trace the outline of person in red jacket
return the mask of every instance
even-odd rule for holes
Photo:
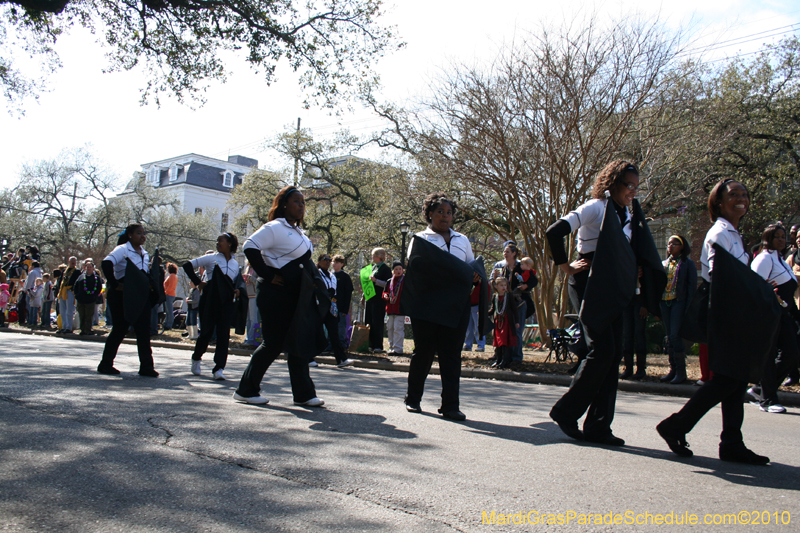
[[[404,270],[401,262],[395,261],[392,267],[393,277],[386,283],[383,294],[383,298],[386,302],[386,313],[388,316],[387,328],[389,345],[389,355],[398,355],[403,353],[404,332],[405,322],[405,316],[400,313],[399,305],[404,276]]]

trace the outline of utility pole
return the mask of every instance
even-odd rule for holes
[[[299,160],[299,136],[301,119],[299,116],[297,120],[296,141],[296,148],[294,170],[294,182],[293,184],[296,188],[298,184]]]

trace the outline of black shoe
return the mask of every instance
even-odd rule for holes
[[[647,375],[645,370],[637,370],[637,372],[631,376],[630,380],[639,380],[644,379]]]
[[[112,366],[98,366],[97,371],[97,372],[101,374],[112,375],[119,375],[120,373],[121,372]]]
[[[584,433],[584,439],[588,441],[593,443],[606,445],[613,446],[624,446],[625,442],[622,438],[617,437],[610,433],[605,435],[588,435]]]
[[[568,421],[566,419],[562,419],[551,410],[549,415],[551,418],[567,436],[577,440],[584,440],[584,435],[578,427],[576,420]]]
[[[442,414],[443,418],[455,421],[466,421],[466,416],[462,412],[456,409],[443,412],[440,408],[438,412]]]
[[[722,461],[733,462],[756,465],[766,465],[771,461],[768,457],[758,455],[744,446],[743,442],[735,445],[724,445],[720,444],[719,451],[719,457]]]
[[[670,382],[674,379],[676,374],[674,370],[670,370],[670,372],[666,375],[659,378],[659,381],[664,382]]]
[[[685,457],[692,457],[693,453],[689,448],[685,435],[675,430],[671,427],[671,423],[668,418],[659,423],[656,428],[660,436],[664,439],[671,451],[680,456]]]
[[[159,373],[153,369],[143,369],[138,372],[139,376],[150,377],[154,377],[154,378],[159,376]]]
[[[623,373],[620,374],[619,377],[620,380],[625,380],[631,377],[633,374],[632,370],[626,368]]]
[[[421,407],[419,403],[406,403],[406,409],[408,412],[415,413],[422,413]]]

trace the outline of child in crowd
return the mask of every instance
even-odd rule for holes
[[[8,307],[11,297],[9,290],[9,284],[3,282],[0,286],[0,325],[5,325],[6,319],[6,315]]]
[[[386,300],[386,312],[388,316],[387,326],[390,355],[398,355],[403,353],[404,332],[405,322],[405,316],[400,315],[399,302],[404,276],[404,270],[401,262],[395,261],[392,267],[392,272],[393,276],[390,281],[386,283],[383,294],[383,299]]]
[[[529,257],[524,257],[520,262],[520,267],[522,271],[520,289],[522,299],[526,302],[527,306],[526,318],[534,314],[535,309],[531,294],[532,289],[538,284],[538,279],[536,275],[536,271],[533,267],[535,262]]]
[[[29,289],[29,314],[30,324],[37,325],[39,315],[42,305],[42,300],[44,288],[43,278],[37,277],[34,282],[33,288]]]
[[[496,349],[495,357],[492,361],[491,368],[506,368],[510,367],[514,350],[517,344],[515,319],[517,315],[517,309],[514,302],[514,298],[508,291],[508,282],[505,277],[499,276],[491,283],[495,291],[489,313],[494,323],[494,332],[493,345]]]
[[[41,325],[43,328],[50,329],[51,325],[51,315],[52,305],[55,300],[55,293],[51,279],[51,274],[45,273],[43,276],[43,291],[41,315]]]

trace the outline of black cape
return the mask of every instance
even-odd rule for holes
[[[470,297],[475,269],[469,264],[442,250],[438,247],[415,235],[413,237],[400,299],[400,313],[412,319],[416,319],[428,321],[451,328],[458,328],[465,310],[470,307]],[[483,286],[487,286],[483,270]],[[485,311],[479,315],[486,316]]]
[[[637,263],[642,269],[642,276],[639,280],[642,303],[651,314],[661,318],[661,308],[660,304],[667,281],[667,276],[661,258],[638,200],[634,199],[632,207],[632,232],[631,245],[637,259]]]
[[[301,276],[298,303],[289,330],[286,343],[289,355],[308,362],[324,350],[328,343],[323,330],[323,319],[330,310],[331,300],[325,284],[318,269],[308,256],[301,264],[302,272]]]
[[[149,274],[152,291],[151,296],[151,303],[153,306],[166,302],[166,297],[164,286],[165,277],[161,265],[161,261],[159,249],[156,248],[152,258]]]
[[[240,335],[244,333],[244,326],[241,319],[243,306],[245,319],[247,306],[246,288],[241,277],[238,274],[235,282],[222,272],[219,265],[215,265],[211,278],[203,290],[198,313],[201,324],[217,324],[216,316],[219,311],[234,312],[232,324],[236,333]],[[236,304],[232,307],[234,296],[234,292],[238,288],[240,292],[240,297]]]
[[[709,367],[712,372],[752,383],[760,382],[767,358],[771,351],[778,331],[782,310],[771,285],[760,276],[715,243],[714,265],[710,287],[708,330]]]
[[[140,316],[142,312],[148,311],[152,308],[153,304],[151,300],[151,275],[140,269],[132,262],[128,258],[127,260],[123,293],[123,303],[125,320],[130,324],[134,324]]]
[[[599,235],[579,315],[582,323],[592,332],[598,333],[606,330],[628,305],[634,296],[637,283],[637,262],[632,246],[623,232],[617,212],[611,204],[612,200],[608,198]]]

